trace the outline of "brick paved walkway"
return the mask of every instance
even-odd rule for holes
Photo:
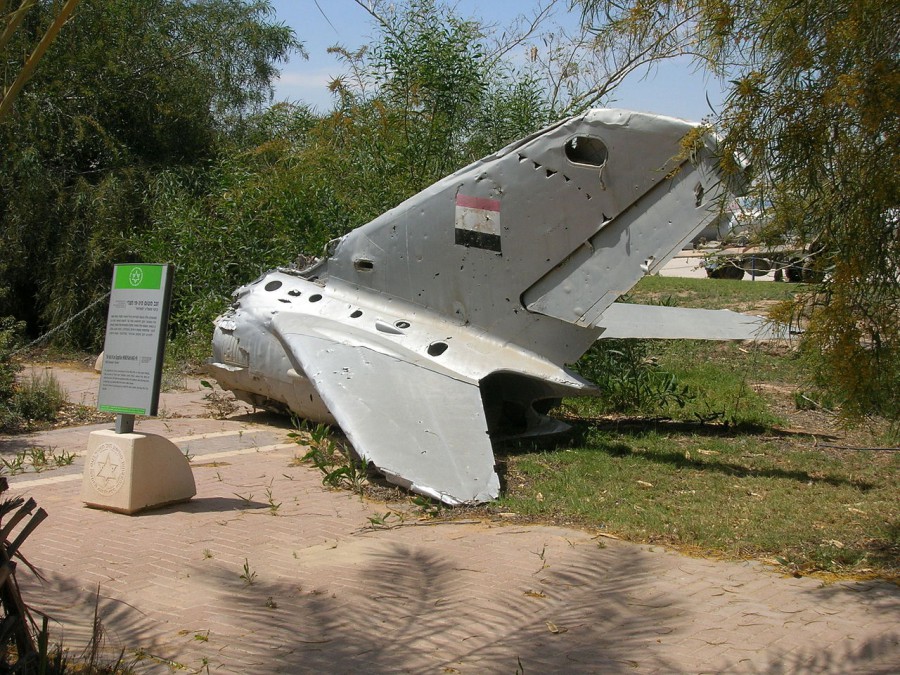
[[[664,549],[596,538],[577,530],[487,522],[436,524],[416,521],[412,513],[400,528],[374,530],[370,519],[389,507],[323,488],[317,471],[292,465],[293,451],[283,426],[261,425],[251,417],[241,420],[175,419],[138,422],[137,431],[163,431],[192,453],[198,494],[191,502],[131,517],[82,507],[79,498],[80,466],[11,478],[11,492],[32,495],[51,515],[27,540],[25,554],[47,577],[43,585],[20,566],[19,580],[27,603],[54,616],[53,633],[76,653],[89,637],[97,591],[108,653],[143,653],[137,672],[284,673],[308,672],[613,673],[731,672],[746,673],[900,673],[900,588],[881,582],[824,584],[814,579],[781,578],[762,565],[692,559]],[[85,430],[61,430],[36,440],[78,446]]]

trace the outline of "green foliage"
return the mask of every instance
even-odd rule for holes
[[[65,401],[65,395],[56,379],[51,375],[42,375],[34,376],[22,383],[17,383],[16,374],[21,368],[13,358],[14,351],[20,344],[20,338],[25,323],[16,321],[11,317],[0,317],[0,431],[16,431],[27,427],[30,421],[44,421],[53,420]],[[0,287],[0,300],[5,300],[7,293]]]
[[[890,578],[900,573],[896,516],[900,503],[895,485],[900,458],[896,453],[831,452],[812,448],[806,439],[775,436],[695,434],[644,427],[630,431],[589,430],[586,445],[559,452],[514,454],[507,457],[509,494],[503,497],[500,505],[529,519],[574,522],[635,541],[673,544],[695,552],[714,553],[735,557],[781,557],[805,574],[819,569],[839,573],[874,574]]]
[[[575,366],[579,373],[599,386],[601,391],[600,398],[610,412],[646,412],[663,408],[672,403],[682,407],[695,396],[688,387],[680,383],[675,375],[661,368],[656,357],[652,356],[653,341],[630,339],[608,339],[597,341]]]
[[[54,420],[66,401],[65,391],[51,373],[33,375],[26,380],[15,384],[6,400],[0,400],[0,430],[13,431],[26,429],[36,422],[48,422]]]
[[[243,565],[243,571],[240,576],[240,578],[248,587],[254,584],[256,579],[257,573],[250,567],[248,559],[245,558],[245,561]]]
[[[142,236],[152,227],[147,192],[160,168],[199,166],[217,155],[225,137],[239,127],[245,117],[268,98],[275,63],[298,45],[288,28],[271,22],[271,7],[265,1],[217,0],[190,3],[185,0],[83,0],[17,101],[14,112],[0,126],[0,196],[0,286],[9,286],[11,314],[27,322],[32,334],[58,325],[92,302],[109,284],[113,263],[146,259]],[[23,54],[50,19],[55,2],[42,0],[29,11],[26,30],[18,30],[2,56]],[[70,326],[61,339],[78,346],[96,348],[101,343],[104,307],[100,306]]]
[[[3,469],[11,475],[15,475],[26,472],[29,466],[36,474],[54,468],[61,468],[73,464],[77,454],[64,450],[59,452],[53,447],[32,446],[16,453],[10,457],[0,457],[1,473]]]
[[[318,154],[311,161],[342,180],[339,192],[352,223],[360,225],[453,171],[546,124],[548,106],[539,84],[506,64],[489,57],[482,46],[486,37],[480,25],[460,19],[449,7],[429,0],[392,7],[376,26],[378,32],[371,48],[354,52],[337,47],[333,51],[346,62],[349,73],[335,80],[331,86],[336,98],[334,109],[316,134]]]
[[[321,423],[313,426],[305,422],[294,421],[298,431],[288,435],[299,444],[306,444],[310,448],[300,461],[309,463],[323,473],[322,484],[335,488],[344,488],[361,493],[367,478],[367,463],[356,456],[352,449],[332,439],[330,426]]]
[[[485,52],[482,28],[433,1],[403,4],[379,19],[371,48],[352,52],[338,48],[348,72],[332,84],[336,104],[330,113],[319,116],[303,105],[282,104],[262,109],[277,62],[299,46],[288,29],[273,22],[269,4],[260,0],[149,0],[84,0],[75,18],[67,25],[0,133],[0,246],[10,253],[0,261],[0,284],[11,287],[11,313],[35,335],[67,320],[107,290],[113,263],[143,260],[175,263],[171,332],[181,354],[193,354],[208,343],[212,319],[228,305],[231,291],[269,269],[321,252],[326,243],[377,216],[448,173],[546,124],[548,107],[538,82]],[[104,302],[59,332],[60,342],[94,350],[101,346]],[[39,2],[31,16],[36,31],[48,19],[50,2]],[[25,33],[11,51],[27,45]]]
[[[421,189],[459,166],[460,150],[464,147],[473,109],[477,109],[487,88],[485,65],[481,43],[482,35],[478,25],[439,11],[434,0],[423,0],[392,14],[384,26],[383,39],[373,48],[370,66],[374,80],[379,83],[378,96],[399,132],[394,140],[398,160],[405,171],[408,185]]]
[[[536,81],[517,79],[514,72],[499,64],[491,73],[480,45],[481,29],[430,1],[401,7],[380,22],[372,49],[353,52],[335,47],[350,72],[334,81],[335,107],[328,115],[317,116],[304,106],[281,104],[245,118],[232,136],[228,151],[201,169],[172,168],[158,174],[148,186],[148,227],[140,235],[140,246],[154,259],[173,261],[177,269],[171,323],[179,340],[194,335],[198,343],[208,343],[210,321],[225,308],[233,289],[275,266],[287,265],[297,257],[319,255],[327,242],[372,219],[448,173],[545,124],[547,114]]]
[[[32,376],[18,385],[13,399],[15,408],[19,415],[25,419],[46,421],[54,419],[56,414],[65,402],[66,394],[56,378],[50,373],[40,373]]]
[[[874,413],[900,420],[900,235],[897,216],[900,200],[900,76],[900,34],[897,30],[896,6],[876,0],[838,0],[826,3],[761,0],[628,1],[580,0],[587,20],[632,35],[691,25],[693,29],[683,37],[703,64],[731,80],[731,90],[717,124],[723,131],[722,158],[726,174],[738,172],[737,156],[750,160],[752,200],[764,208],[762,238],[769,243],[791,242],[813,251],[811,275],[823,279],[814,293],[799,299],[793,308],[808,324],[803,346],[818,384],[829,389],[840,402],[843,414],[856,419]]]
[[[17,322],[11,317],[0,317],[0,409],[7,405],[14,393],[15,375],[19,368],[12,358],[12,353],[18,345],[20,332],[25,328],[21,322]],[[0,289],[0,300],[3,300],[3,289]]]

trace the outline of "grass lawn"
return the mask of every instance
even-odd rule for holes
[[[797,408],[798,393],[805,391],[797,355],[789,346],[689,341],[649,341],[640,357],[671,376],[686,396],[645,405],[636,411],[614,413],[605,402],[592,399],[567,400],[557,413],[572,422],[576,432],[570,445],[535,451],[517,450],[497,454],[505,472],[506,490],[494,509],[518,514],[523,519],[576,525],[637,542],[663,543],[703,555],[761,558],[782,566],[787,573],[897,578],[900,573],[900,453],[881,448],[897,441],[885,422],[874,420],[864,428],[842,429],[833,413],[808,404]],[[648,277],[629,294],[629,301],[759,311],[791,296],[799,287],[784,283]]]

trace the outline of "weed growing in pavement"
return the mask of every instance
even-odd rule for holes
[[[266,492],[268,507],[271,515],[276,516],[279,509],[281,505],[281,502],[275,502],[272,492],[271,487],[267,487]]]
[[[27,450],[30,457],[31,464],[34,471],[39,473],[44,470],[48,463],[47,451],[43,448],[38,446],[33,446]]]
[[[18,453],[11,458],[0,458],[3,464],[4,469],[10,473],[10,476],[25,472],[24,464],[25,458],[25,451]]]
[[[51,652],[49,648],[49,623],[47,615],[42,616],[42,623],[37,635],[38,651],[34,660],[25,659],[19,660],[11,670],[4,668],[3,672],[39,673],[50,675],[65,675],[77,673],[91,675],[133,675],[137,662],[141,657],[141,653],[137,654],[131,663],[126,663],[124,647],[119,653],[116,661],[108,661],[102,656],[105,645],[106,632],[101,620],[98,607],[99,591],[95,599],[94,614],[91,636],[80,657],[73,660],[64,646],[60,644]]]
[[[243,567],[243,571],[240,577],[248,587],[254,584],[257,574],[257,573],[250,568],[248,559],[245,558],[245,561]]]
[[[298,444],[307,445],[310,449],[299,461],[310,463],[322,472],[324,485],[336,488],[346,488],[358,493],[362,491],[367,478],[367,463],[356,457],[352,450],[337,442],[331,437],[331,429],[328,425],[320,423],[312,427],[305,422],[298,422],[295,418],[294,423],[298,431],[287,434]]]
[[[386,529],[403,522],[404,519],[403,514],[394,512],[390,510],[382,514],[377,513],[368,517],[371,529]]]
[[[246,496],[244,496],[238,493],[232,493],[237,497],[243,502],[245,506],[250,506],[253,499],[253,494],[251,493]]]
[[[58,454],[52,453],[52,449],[51,447],[52,458],[58,468],[71,465],[77,456],[76,453],[70,452],[64,450]]]
[[[424,516],[431,517],[435,517],[441,515],[444,508],[444,504],[438,500],[435,500],[429,497],[417,495],[411,498],[412,503]]]
[[[38,446],[34,446],[21,450],[11,457],[0,457],[0,473],[7,472],[11,475],[15,475],[27,472],[29,468],[37,473],[50,469],[63,467],[71,465],[78,456],[74,453],[66,451],[57,452],[52,446],[46,448]]]
[[[219,419],[224,419],[238,410],[240,406],[234,397],[229,393],[217,390],[211,383],[206,380],[200,380],[201,386],[209,390],[203,397],[207,405],[211,410],[214,418]]]

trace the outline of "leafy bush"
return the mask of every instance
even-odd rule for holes
[[[11,358],[18,341],[18,335],[22,328],[22,324],[16,322],[10,317],[0,317],[0,430],[2,430],[16,426],[15,421],[16,416],[12,409],[12,401],[15,391],[15,376],[19,366]],[[0,300],[5,296],[4,289],[0,289]]]
[[[598,385],[602,391],[600,398],[610,412],[648,412],[663,408],[673,403],[682,407],[695,396],[686,385],[681,385],[675,375],[662,369],[651,354],[652,341],[632,339],[607,339],[596,342],[574,367],[578,372]]]
[[[1,317],[0,322],[0,431],[15,431],[27,426],[28,420],[39,420],[44,421],[53,420],[65,401],[65,393],[56,379],[50,373],[30,377],[25,383],[16,383],[16,374],[20,368],[13,358],[13,353],[19,342],[19,335],[23,328],[23,324],[8,317]]]
[[[7,403],[14,393],[15,375],[18,369],[17,365],[12,361],[12,353],[17,343],[18,333],[23,325],[15,322],[11,317],[2,317],[0,321],[0,407]]]
[[[21,419],[31,421],[53,421],[66,400],[66,394],[59,382],[51,372],[33,375],[28,379],[18,384],[12,398],[12,408]]]

